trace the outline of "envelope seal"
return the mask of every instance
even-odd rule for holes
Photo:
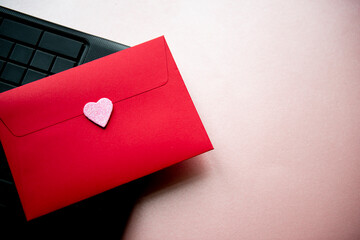
[[[111,100],[107,98],[102,98],[96,102],[89,102],[84,106],[83,110],[84,114],[89,120],[103,128],[105,128],[110,118],[113,108],[113,104]]]

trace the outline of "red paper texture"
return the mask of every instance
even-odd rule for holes
[[[160,37],[153,40],[77,67],[0,94],[0,136],[27,220],[35,218],[141,177],[212,149],[212,145],[194,106],[164,38]],[[104,97],[109,98],[113,103],[113,112],[105,129],[94,124],[83,115],[83,106],[89,102],[95,102]]]

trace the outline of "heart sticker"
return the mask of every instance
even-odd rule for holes
[[[83,109],[84,114],[89,120],[103,128],[105,128],[110,118],[113,109],[113,105],[112,101],[107,98],[102,98],[96,102],[90,102],[85,105]]]

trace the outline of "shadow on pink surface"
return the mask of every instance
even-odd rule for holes
[[[142,197],[145,197],[156,194],[160,194],[161,192],[165,191],[169,188],[184,186],[204,177],[208,173],[209,167],[205,162],[207,158],[203,155],[198,156],[194,157],[176,164],[167,168],[154,173],[146,177],[147,181],[147,186],[142,194],[141,193]]]

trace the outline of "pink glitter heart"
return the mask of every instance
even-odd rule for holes
[[[85,105],[83,109],[84,115],[90,120],[96,124],[104,128],[107,124],[111,115],[113,109],[113,105],[111,101],[107,98],[102,98],[96,102],[90,102]]]

